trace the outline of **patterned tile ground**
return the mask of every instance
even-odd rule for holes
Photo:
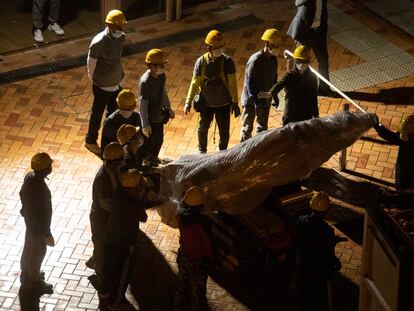
[[[54,294],[41,297],[41,307],[45,310],[96,310],[98,302],[97,294],[86,279],[90,272],[85,266],[85,261],[91,254],[90,230],[88,217],[91,201],[91,183],[100,161],[83,148],[83,138],[87,129],[88,113],[93,99],[85,67],[5,85],[0,87],[0,310],[19,310],[19,263],[24,235],[24,224],[19,214],[20,206],[18,192],[32,155],[39,150],[47,151],[57,160],[49,182],[53,197],[53,231],[57,244],[53,249],[49,249],[44,266],[47,280],[55,284]],[[414,112],[414,77],[410,67],[414,46],[413,41],[362,10],[349,0],[336,0],[331,23],[339,27],[349,27],[349,19],[353,19],[352,36],[335,37],[340,32],[333,32],[328,42],[331,62],[330,67],[338,84],[345,83],[353,85],[353,90],[360,87],[365,75],[370,87],[352,92],[351,97],[370,112],[376,112],[385,125],[395,130],[402,115]],[[345,224],[363,213],[363,209],[375,185],[355,176],[352,172],[358,173],[382,183],[394,181],[394,168],[397,152],[396,147],[360,140],[347,150],[349,174],[338,173],[338,155],[334,156],[308,181],[312,189],[324,189],[334,198],[335,206],[332,220],[344,233],[348,233]],[[176,266],[175,261],[178,239],[176,230],[162,224],[156,212],[150,211],[148,222],[141,226],[140,246],[137,255],[133,291],[141,310],[167,310],[169,294],[175,281]],[[194,60],[203,52],[202,38],[195,39],[168,47],[167,87],[177,117],[166,126],[162,155],[175,158],[181,155],[196,152],[196,132],[198,115],[193,113],[187,116],[182,113],[183,103],[190,79]],[[263,24],[225,33],[227,46],[237,65],[237,79],[240,90],[243,82],[245,64],[249,56],[261,47],[260,36],[265,28],[275,25],[285,33],[294,12],[291,1],[264,1],[256,4],[235,4],[230,10],[208,15],[214,22],[251,13],[264,20]],[[210,278],[208,284],[208,296],[213,310],[266,310],[258,307],[259,303],[277,306],[291,305],[292,296],[281,297],[257,280],[257,275],[248,278],[246,273],[238,284],[240,289],[224,279]],[[344,266],[335,284],[334,297],[339,310],[356,310],[356,298],[359,278],[361,248],[355,240],[339,244],[336,251]],[[127,76],[127,85],[136,91],[138,78],[145,70],[143,53],[123,58]],[[360,46],[359,38],[372,37],[368,47],[385,46],[383,55],[375,60],[364,59],[353,46]],[[152,25],[152,29],[172,31],[205,23],[205,15],[192,16],[180,23]],[[320,98],[320,110],[322,115],[330,114],[342,109],[343,100],[331,98]],[[282,57],[282,51],[294,47],[293,42],[284,35],[279,56],[279,75],[285,73],[285,62]],[[239,143],[240,119],[231,119],[231,145]],[[281,111],[271,110],[270,127],[278,127],[281,123]],[[256,292],[243,291],[243,284],[251,287],[252,282],[258,286]],[[217,150],[210,131],[209,150]],[[372,130],[366,135],[376,139],[376,133]],[[373,66],[379,70],[369,71]],[[274,297],[282,299],[275,302]]]

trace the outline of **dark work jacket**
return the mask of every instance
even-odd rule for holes
[[[47,185],[44,180],[45,176],[40,176],[39,174],[32,171],[25,176],[24,181],[19,194],[22,204],[21,214],[24,218],[27,230],[28,232],[37,235],[51,236],[50,228],[52,213],[51,193]]]
[[[285,101],[284,116],[288,117],[290,121],[296,122],[310,119],[314,117],[319,117],[319,113],[317,95],[317,77],[311,72],[309,68],[302,74],[296,68],[286,73],[282,79],[273,86],[271,91],[274,98],[281,89],[285,88]]]
[[[246,66],[243,90],[241,97],[242,106],[245,107],[252,104],[256,107],[269,107],[271,103],[271,100],[263,99],[259,99],[257,96],[260,91],[268,91],[277,81],[277,72],[278,64],[277,57],[271,55],[269,58],[262,49],[251,56],[248,61]]]
[[[296,223],[296,243],[298,255],[298,269],[300,275],[308,278],[319,279],[327,279],[331,278],[334,271],[337,260],[335,256],[335,238],[334,231],[323,219],[312,214],[299,217]]]
[[[102,131],[101,146],[101,151],[102,155],[105,146],[112,142],[118,142],[117,136],[117,132],[120,127],[124,124],[132,125],[136,127],[139,126],[141,127],[141,121],[139,113],[134,110],[132,114],[128,119],[123,117],[118,109],[109,116],[104,122]]]
[[[290,25],[287,33],[291,38],[298,41],[302,44],[305,44],[311,40],[321,36],[326,36],[328,27],[327,24],[328,17],[327,4],[327,0],[322,0],[322,6],[321,23],[319,27],[314,29],[311,28],[315,16],[316,6],[316,0],[296,0],[295,5],[297,8],[297,12]]]
[[[406,142],[400,139],[400,133],[391,131],[383,126],[378,124],[375,128],[379,136],[381,137],[390,143],[399,146],[398,154],[396,163],[395,184],[397,190],[403,190],[414,187],[414,141]]]
[[[103,164],[99,169],[95,176],[93,183],[92,190],[92,207],[90,216],[91,222],[102,224],[107,224],[110,212],[102,208],[100,201],[101,199],[106,200],[112,200],[113,193],[118,186],[118,182],[115,173],[112,172],[112,180],[110,174],[107,172],[111,170]]]
[[[123,247],[129,247],[135,245],[139,228],[139,221],[144,222],[147,220],[147,215],[145,211],[145,206],[143,201],[128,193],[124,187],[120,187],[113,193],[112,204],[113,202],[112,209],[109,219],[108,226],[108,231],[105,239],[105,243],[112,245]]]

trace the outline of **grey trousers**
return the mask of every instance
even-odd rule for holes
[[[242,117],[242,121],[241,136],[240,143],[252,137],[253,125],[256,116],[256,133],[264,131],[268,129],[268,120],[269,118],[270,106],[261,108],[256,108],[254,104],[249,104],[243,107]]]
[[[42,29],[43,27],[43,18],[45,5],[47,0],[33,0],[32,7],[32,13],[33,27],[36,29]],[[59,16],[60,0],[50,0],[50,2],[48,18],[50,24],[56,23],[58,20]]]
[[[40,272],[41,265],[46,253],[45,235],[35,235],[27,231],[26,232],[25,237],[25,241],[21,259],[21,266],[22,274],[26,275],[28,280],[34,282],[41,281],[41,277]]]

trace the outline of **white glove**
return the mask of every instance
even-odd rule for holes
[[[191,104],[190,103],[186,103],[184,107],[184,112],[186,115],[190,112],[191,108]]]
[[[148,138],[149,138],[152,132],[151,126],[145,126],[147,127],[143,127],[142,130],[143,134]]]

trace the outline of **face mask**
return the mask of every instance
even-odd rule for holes
[[[271,51],[270,49],[270,54],[274,56],[277,56],[278,54],[278,50],[276,49],[272,49]]]
[[[128,118],[132,115],[133,111],[121,110],[120,109],[120,114],[123,116],[121,117]]]
[[[222,54],[224,50],[222,49],[224,48],[219,48],[221,49],[216,49],[212,50],[211,54],[215,57],[220,57]]]
[[[299,64],[296,64],[297,69],[301,72],[303,73],[304,72],[308,69],[308,64],[301,63],[297,63]]]
[[[157,70],[155,71],[157,75],[162,75],[164,73],[164,69],[158,68],[159,69],[155,69]]]
[[[124,34],[123,31],[117,30],[116,30],[112,32],[112,36],[115,38],[119,38]]]

